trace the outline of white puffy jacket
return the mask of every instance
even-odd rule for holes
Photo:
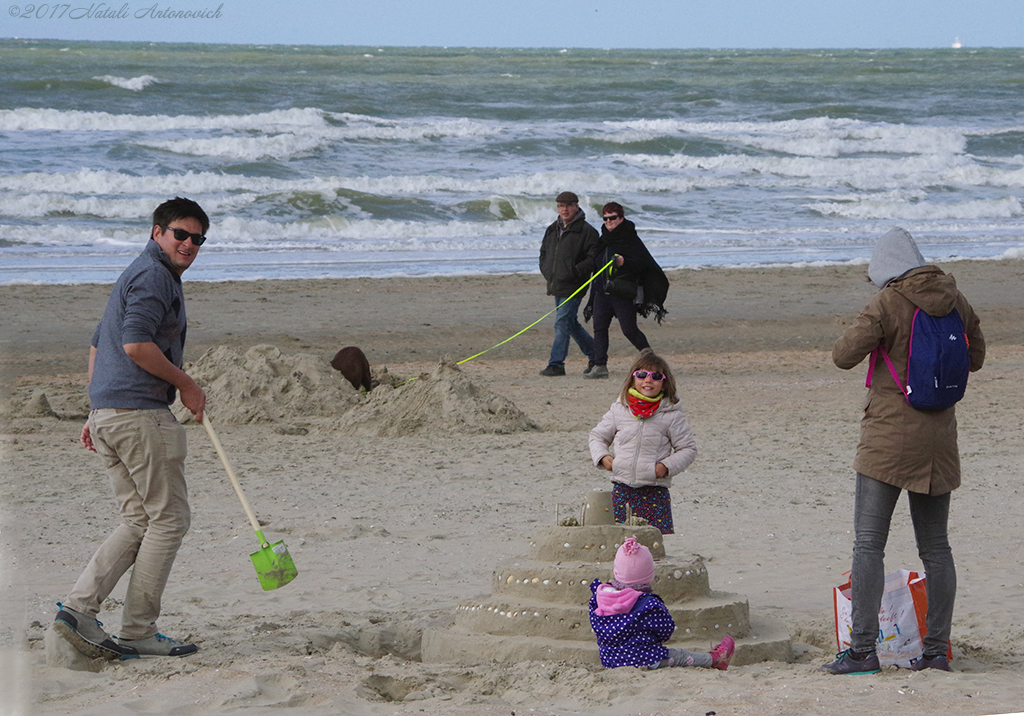
[[[697,453],[696,444],[687,420],[678,404],[663,402],[650,418],[637,419],[628,407],[617,400],[595,428],[590,432],[589,446],[594,465],[599,466],[603,456],[610,455],[614,457],[611,480],[631,487],[652,486],[671,487],[671,478],[686,469],[694,460]],[[660,461],[669,471],[664,479],[656,479],[654,467]]]

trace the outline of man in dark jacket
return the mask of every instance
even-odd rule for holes
[[[587,373],[593,368],[593,339],[577,319],[578,310],[587,290],[579,290],[590,278],[599,237],[596,230],[587,223],[576,194],[566,191],[555,197],[559,218],[547,228],[542,243],[539,260],[540,270],[547,283],[547,294],[555,297],[556,307],[555,334],[548,365],[540,374],[546,376],[565,376],[564,363],[568,353],[570,337],[574,340],[588,359]]]
[[[880,669],[875,647],[879,631],[879,610],[884,588],[883,558],[894,508],[903,489],[907,491],[918,551],[926,572],[927,612],[922,658],[912,666],[912,670],[930,669],[949,670],[947,654],[956,588],[956,572],[947,534],[951,492],[961,484],[955,406],[940,410],[920,410],[911,406],[902,388],[884,367],[874,370],[865,407],[855,461],[854,548],[851,578],[852,623],[851,648],[820,670],[833,674],[869,673]],[[978,317],[949,274],[925,262],[909,232],[896,227],[878,240],[869,265],[869,277],[879,289],[855,321],[834,344],[833,359],[838,368],[851,369],[881,345],[889,356],[898,376],[907,376],[910,336],[916,309],[936,318],[958,311],[968,343],[970,371],[981,369],[987,350]]]

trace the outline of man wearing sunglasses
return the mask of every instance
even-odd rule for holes
[[[593,259],[597,251],[598,233],[586,220],[584,212],[580,209],[577,194],[565,190],[556,197],[556,207],[559,218],[548,227],[543,238],[539,260],[540,270],[547,282],[547,295],[555,297],[556,306],[555,333],[548,366],[539,373],[544,376],[565,376],[564,362],[568,354],[570,339],[574,340],[588,359],[586,373],[593,369],[594,347],[593,338],[580,323],[577,316],[580,304],[586,295],[586,290],[577,292],[589,279],[593,271]]]
[[[181,541],[191,522],[184,473],[186,452],[185,431],[168,408],[177,397],[201,421],[206,399],[202,389],[182,369],[186,321],[181,275],[196,260],[210,222],[200,205],[188,199],[177,197],[156,207],[145,249],[118,278],[92,340],[89,357],[90,416],[81,433],[81,444],[103,458],[123,520],[99,547],[58,612],[53,628],[86,656],[112,659],[148,656],[184,656],[198,651],[198,647],[163,636],[157,629],[162,594]],[[124,601],[119,637],[111,637],[96,618],[102,604],[128,569],[132,571]]]

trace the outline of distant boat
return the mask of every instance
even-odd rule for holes
[[[954,49],[958,49],[962,47],[961,41],[957,38],[959,37],[955,38],[952,44],[952,48]]]

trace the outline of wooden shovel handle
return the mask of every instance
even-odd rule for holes
[[[208,412],[204,412],[202,423],[204,426],[238,496],[253,528],[260,537],[261,542],[264,542],[260,526],[239,482],[213,427]]]

